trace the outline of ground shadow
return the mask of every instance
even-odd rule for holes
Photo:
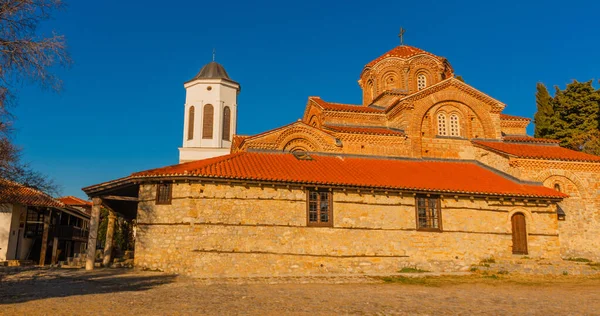
[[[26,302],[40,299],[72,296],[121,292],[142,291],[173,282],[176,276],[161,273],[141,272],[135,272],[130,269],[100,269],[92,271],[86,271],[82,269],[55,269],[31,267],[27,268],[0,268],[0,305]]]

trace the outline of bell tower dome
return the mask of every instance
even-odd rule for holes
[[[179,159],[180,163],[230,154],[232,136],[236,133],[237,105],[237,96],[240,91],[240,85],[231,79],[223,66],[213,60],[204,66],[194,78],[184,84],[186,95],[183,134],[183,146],[179,148],[180,154]]]

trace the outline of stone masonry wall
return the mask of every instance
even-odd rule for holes
[[[600,164],[596,163],[523,159],[514,160],[513,165],[519,169],[523,179],[542,182],[545,186],[553,188],[558,183],[562,192],[571,195],[560,204],[566,215],[565,221],[559,221],[559,230],[562,256],[566,258],[573,257],[582,257],[594,260],[600,260]]]
[[[554,205],[511,202],[507,201],[445,197],[442,202],[442,218],[443,232],[416,231],[414,196],[408,195],[333,191],[333,227],[307,227],[306,192],[298,188],[245,186],[221,184],[182,184],[173,184],[173,199],[171,205],[154,205],[156,186],[151,184],[141,185],[137,221],[135,266],[200,277],[241,276],[342,274],[362,273],[369,274],[392,274],[405,266],[415,266],[432,271],[449,270],[467,270],[471,264],[490,257],[501,258],[512,258],[511,215],[518,211],[526,214],[528,235],[529,257],[559,257],[556,214]]]

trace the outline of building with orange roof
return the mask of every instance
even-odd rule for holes
[[[509,261],[521,257],[559,259],[572,256],[600,260],[600,216],[600,158],[560,147],[556,141],[530,137],[525,133],[530,119],[502,113],[507,105],[456,78],[448,60],[415,47],[400,45],[368,63],[360,73],[358,82],[363,91],[362,102],[354,105],[329,102],[315,96],[309,97],[301,120],[255,135],[235,136],[235,122],[223,121],[224,116],[188,98],[186,109],[194,105],[193,115],[185,111],[184,146],[218,143],[221,151],[205,159],[181,158],[181,164],[143,171],[82,189],[93,199],[92,218],[97,217],[101,204],[137,220],[135,266],[195,276],[242,276],[394,273],[407,265],[433,271],[463,271],[486,258]],[[184,148],[181,155],[197,150],[207,157],[205,150]]]
[[[74,197],[68,197],[56,199],[36,189],[1,179],[0,184],[0,262],[6,262],[17,263],[27,261],[42,265],[50,263],[55,264],[61,261],[68,261],[85,253],[87,245],[91,203]]]

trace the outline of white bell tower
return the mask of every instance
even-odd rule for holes
[[[203,159],[230,154],[232,136],[236,134],[237,104],[237,96],[240,91],[240,85],[229,77],[223,66],[213,60],[202,68],[198,74],[191,80],[185,83],[186,95],[183,134],[183,146],[179,148],[179,163]]]

